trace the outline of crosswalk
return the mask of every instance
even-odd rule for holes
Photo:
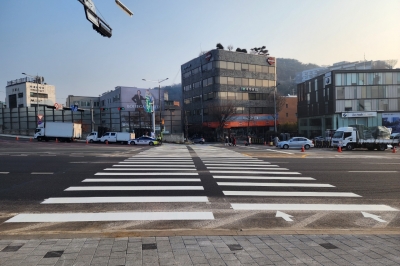
[[[182,221],[215,220],[214,214],[211,209],[206,207],[209,203],[209,197],[219,197],[228,202],[234,211],[320,211],[399,211],[389,206],[375,204],[332,204],[330,200],[347,198],[352,199],[363,197],[350,191],[341,191],[332,184],[321,183],[312,177],[304,176],[300,173],[260,159],[244,155],[231,149],[204,145],[185,146],[181,145],[162,145],[162,146],[144,150],[133,156],[95,173],[93,177],[87,177],[82,180],[81,184],[65,188],[64,192],[67,196],[56,197],[45,199],[41,204],[45,205],[58,204],[90,204],[85,206],[84,211],[51,213],[25,213],[19,214],[6,221],[7,223],[20,222],[30,223],[36,222],[129,221],[155,221],[178,220]],[[139,211],[123,212],[95,212],[90,209],[95,204],[113,204],[141,204],[139,209],[133,205],[132,209]],[[189,208],[172,209],[168,211],[158,211],[150,209],[144,211],[146,204],[167,203],[191,204]],[[310,204],[293,203],[294,198],[310,199]],[[279,204],[275,204],[277,198],[282,199]],[[258,203],[257,199],[262,199],[262,203]],[[276,199],[268,203],[269,199]]]

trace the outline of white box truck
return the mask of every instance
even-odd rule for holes
[[[335,132],[332,138],[331,146],[335,148],[342,147],[347,149],[345,150],[352,150],[355,148],[366,148],[369,150],[376,150],[383,151],[387,149],[388,145],[397,146],[399,142],[399,139],[390,139],[390,129],[381,126],[373,127],[368,128],[361,125],[356,126],[344,127],[338,128]]]
[[[39,126],[35,131],[34,138],[40,141],[44,140],[46,141],[50,140],[54,140],[70,142],[76,139],[80,139],[82,135],[82,129],[81,124],[69,122],[45,122]]]
[[[103,134],[104,135],[100,138],[100,142],[106,143],[105,142],[107,141],[111,143],[113,142],[117,143],[118,142],[122,144],[127,144],[130,139],[135,139],[135,133],[123,132],[107,132]]]
[[[98,142],[101,140],[101,136],[99,136],[98,132],[94,131],[92,132],[86,137],[86,141],[91,142],[89,143]]]

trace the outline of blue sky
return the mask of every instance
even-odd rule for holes
[[[116,5],[114,0],[93,0],[102,17],[114,30],[111,39],[103,37],[92,29],[91,23],[85,19],[83,7],[77,0],[0,0],[0,8],[0,100],[4,100],[7,81],[23,77],[22,72],[45,77],[46,82],[56,86],[57,102],[64,103],[67,95],[96,96],[117,86],[156,87],[153,83],[142,81],[143,78],[155,80],[169,78],[163,85],[180,83],[180,65],[198,56],[200,52],[214,49],[217,43],[248,49],[265,45],[273,57],[293,58],[305,63],[328,65],[341,61],[354,61],[365,60],[400,59],[400,0],[284,0],[280,1],[264,0],[120,0],[135,14],[130,18]]]

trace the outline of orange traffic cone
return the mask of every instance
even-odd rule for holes
[[[88,144],[88,140],[86,140],[86,144]]]
[[[20,137],[16,136],[16,140],[19,140],[19,138]]]
[[[32,141],[32,138],[30,138],[30,141]]]
[[[305,152],[304,145],[303,145],[301,149],[301,152]]]
[[[56,143],[58,143],[58,138],[56,138]]]
[[[108,140],[106,140],[106,145],[108,145]]]
[[[392,153],[396,153],[396,146],[393,146],[393,148]]]
[[[342,153],[340,152],[342,152],[341,146],[338,146],[338,152]]]

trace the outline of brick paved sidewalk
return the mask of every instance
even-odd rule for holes
[[[207,265],[364,265],[400,265],[400,235],[272,235],[268,236],[197,236],[98,238],[58,239],[4,240],[0,240],[0,265],[55,265],[59,266],[108,265]]]

